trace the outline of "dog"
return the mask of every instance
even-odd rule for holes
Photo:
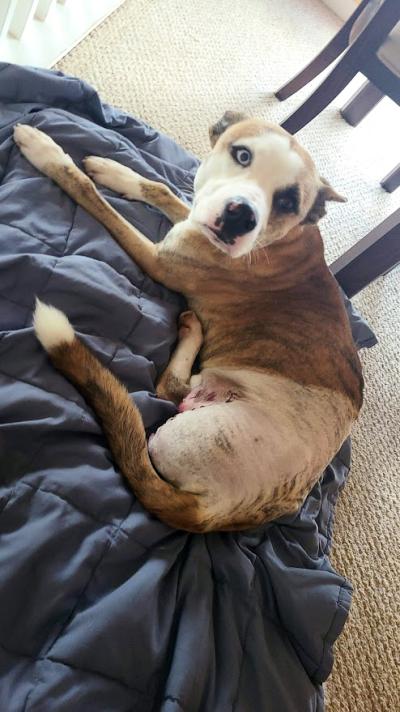
[[[338,286],[326,265],[318,221],[325,214],[326,202],[345,200],[321,177],[307,151],[280,126],[229,112],[210,131],[212,149],[195,176],[193,206],[187,206],[165,185],[145,179],[124,166],[106,158],[87,157],[84,174],[51,138],[29,125],[17,125],[13,137],[26,158],[98,219],[148,276],[187,297],[189,310],[181,314],[177,347],[157,385],[157,396],[173,401],[180,411],[157,430],[147,443],[142,418],[123,385],[107,370],[78,338],[64,313],[38,301],[34,317],[35,333],[54,365],[81,391],[102,424],[115,461],[144,507],[170,526],[192,532],[248,529],[296,511],[350,432],[362,405],[363,382],[361,367]],[[131,199],[143,201],[163,211],[174,225],[163,241],[155,245],[116,212],[100,195],[92,180]],[[197,357],[199,372],[191,375]]]

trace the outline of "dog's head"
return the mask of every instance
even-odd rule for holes
[[[208,239],[220,249],[233,257],[239,257],[282,238],[296,225],[307,223],[316,223],[325,213],[325,202],[331,200],[342,202],[345,200],[319,175],[308,152],[299,145],[296,139],[279,126],[231,112],[226,112],[220,121],[209,130],[213,150],[200,166],[195,179],[195,196],[190,218],[201,226]]]

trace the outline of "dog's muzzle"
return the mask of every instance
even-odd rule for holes
[[[245,198],[237,197],[230,200],[226,205],[223,211],[222,215],[218,216],[215,221],[215,233],[219,240],[227,244],[232,245],[238,237],[245,235],[254,230],[257,224],[257,216],[255,210]]]

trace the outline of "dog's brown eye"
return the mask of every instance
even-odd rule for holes
[[[294,206],[294,202],[291,198],[287,197],[281,197],[276,201],[276,205],[277,209],[281,212],[293,212]]]
[[[288,188],[278,192],[274,194],[273,204],[274,208],[277,213],[285,214],[289,214],[293,213],[297,214],[299,209],[299,193],[297,185],[293,185]]]
[[[250,150],[243,146],[232,146],[231,150],[231,154],[234,160],[240,165],[245,167],[251,164],[252,158],[252,154]]]

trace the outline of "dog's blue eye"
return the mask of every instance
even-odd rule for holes
[[[234,160],[240,165],[245,167],[251,164],[252,158],[252,154],[250,150],[243,146],[232,146],[231,153]]]

